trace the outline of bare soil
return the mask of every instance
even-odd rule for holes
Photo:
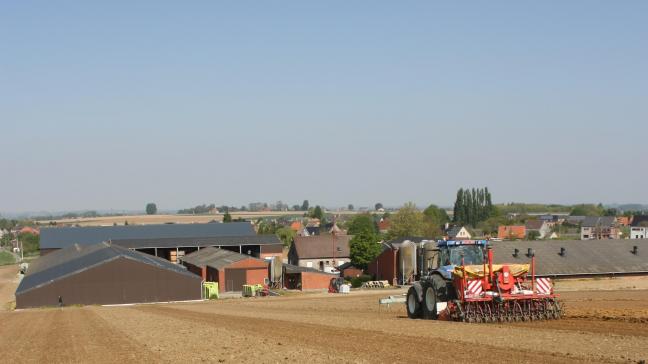
[[[389,291],[353,292],[349,295],[332,295],[323,293],[282,297],[225,300],[208,302],[110,307],[94,306],[0,312],[0,357],[6,362],[180,362],[348,362],[368,363],[381,362],[497,362],[572,363],[607,362],[634,363],[648,358],[648,290],[567,292],[562,295],[568,312],[564,320],[513,324],[470,324],[407,319],[403,305],[397,305],[387,309],[377,305],[378,298],[405,292],[401,290]]]
[[[18,265],[7,265],[3,266],[0,266],[0,311],[5,310],[12,308],[14,299],[14,294],[19,282],[18,273]]]

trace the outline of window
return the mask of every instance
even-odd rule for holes
[[[482,264],[484,260],[483,253],[481,246],[477,245],[466,245],[462,246],[457,246],[451,249],[450,250],[450,258],[451,264],[456,265],[461,265],[463,258],[464,264],[469,265]]]
[[[311,262],[306,262],[306,265],[308,268],[312,268],[313,267],[313,263]]]
[[[426,263],[427,269],[435,270],[435,269],[439,268],[439,255],[437,251],[436,251],[431,253],[431,254],[427,256],[427,261]]]

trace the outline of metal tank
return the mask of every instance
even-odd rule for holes
[[[417,246],[414,242],[407,240],[401,244],[399,251],[398,263],[399,271],[399,275],[398,279],[404,284],[414,280],[417,272]]]
[[[283,272],[283,264],[281,256],[273,256],[270,262],[270,280],[273,286],[281,287]]]
[[[437,268],[436,263],[438,253],[438,249],[436,241],[429,240],[425,240],[420,243],[420,250],[419,257],[420,255],[419,270],[420,268],[419,274],[425,274],[427,271],[432,270]]]

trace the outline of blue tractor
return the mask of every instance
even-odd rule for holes
[[[485,240],[453,240],[449,241],[439,240],[441,241],[427,243],[419,250],[420,274],[420,279],[412,284],[407,294],[406,304],[408,317],[413,318],[437,319],[438,313],[443,310],[448,302],[457,298],[456,289],[453,282],[453,272],[456,266],[484,264],[484,250],[489,242]]]

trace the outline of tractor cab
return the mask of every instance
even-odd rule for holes
[[[451,241],[439,240],[436,245],[436,249],[432,249],[426,256],[426,260],[425,264],[427,269],[427,275],[435,272],[441,274],[443,278],[448,280],[452,279],[452,273],[456,266],[467,265],[474,265],[483,264],[484,260],[484,250],[487,244],[487,240],[449,240]]]

